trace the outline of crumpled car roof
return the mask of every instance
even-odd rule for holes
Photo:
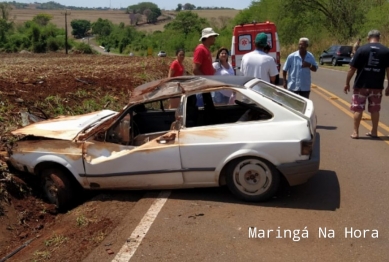
[[[236,83],[232,83],[231,81],[217,81],[223,78],[218,78],[202,76],[183,76],[181,77],[167,78],[147,83],[142,85],[135,88],[131,95],[130,100],[130,105],[141,102],[162,99],[176,96],[182,94],[192,92],[200,91],[206,89],[212,88],[229,87],[239,87],[240,85]],[[254,78],[243,77],[242,80],[247,81]],[[223,80],[227,80],[229,76],[224,76]],[[236,76],[231,76],[233,77],[237,80]]]

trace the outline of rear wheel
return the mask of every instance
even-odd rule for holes
[[[269,162],[263,159],[252,157],[247,157],[234,160],[227,166],[227,178],[226,176],[227,185],[231,192],[239,198],[244,200],[253,202],[266,200],[270,198],[275,194],[280,183],[280,176],[278,170]]]
[[[74,198],[75,192],[71,192],[74,190],[77,191],[72,182],[68,176],[66,176],[66,172],[59,168],[49,168],[42,171],[43,187],[44,192],[46,196],[50,203],[55,204],[57,208],[61,210],[65,210],[71,207]]]
[[[337,62],[336,58],[333,58],[332,61],[332,66],[337,66]]]
[[[321,57],[319,60],[319,64],[322,65],[324,64],[323,59]]]

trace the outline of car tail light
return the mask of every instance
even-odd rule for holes
[[[302,141],[301,144],[301,155],[311,155],[313,147],[313,141]]]
[[[337,54],[338,55],[340,56],[341,54],[342,53],[338,51]]]
[[[232,67],[235,68],[236,64],[235,55],[233,55],[231,56],[232,62]]]

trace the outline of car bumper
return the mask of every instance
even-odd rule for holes
[[[282,173],[287,180],[290,186],[298,185],[307,182],[309,178],[316,174],[319,169],[320,161],[320,135],[316,134],[313,152],[310,159],[308,160],[298,162],[282,164],[277,166],[278,170]]]

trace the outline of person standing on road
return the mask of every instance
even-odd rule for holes
[[[350,63],[350,68],[347,75],[344,91],[347,94],[350,90],[350,81],[356,70],[357,72],[354,82],[352,100],[350,108],[354,113],[353,121],[354,129],[351,138],[355,139],[359,139],[359,127],[365,107],[366,99],[368,100],[368,110],[371,114],[372,128],[366,135],[372,138],[377,138],[379,118],[379,112],[381,107],[382,93],[384,88],[385,72],[389,78],[389,49],[380,43],[380,32],[377,30],[371,30],[368,34],[368,43],[360,47],[355,54]],[[389,96],[389,83],[385,91],[385,96]]]
[[[176,59],[171,63],[168,74],[168,78],[182,76],[185,74],[185,69],[183,63],[183,62],[185,58],[185,51],[182,49],[178,49],[176,52]],[[178,98],[170,98],[169,101],[169,109],[176,108],[180,105],[180,99]]]
[[[214,32],[212,28],[206,28],[202,30],[202,35],[199,41],[203,42],[197,46],[194,52],[193,63],[193,75],[214,75],[215,71],[212,64],[212,56],[210,51],[210,47],[215,44],[216,37],[220,34]]]
[[[183,62],[185,58],[185,51],[182,49],[178,49],[176,52],[176,58],[171,64],[169,70],[168,77],[171,78],[169,77],[183,76],[185,72],[185,68],[184,67]]]
[[[241,71],[244,76],[250,76],[255,77],[274,84],[275,82],[276,76],[278,73],[277,67],[273,57],[265,53],[264,49],[268,44],[267,39],[267,35],[264,33],[259,33],[256,35],[255,42],[256,50],[243,55],[241,65]]]
[[[210,51],[210,47],[215,43],[216,38],[219,34],[215,32],[212,28],[203,28],[202,33],[200,40],[202,43],[198,45],[195,49],[193,56],[193,75],[214,75],[215,70],[212,64],[212,56]],[[197,101],[197,106],[203,106],[204,104],[203,100],[203,96],[199,95],[196,95]]]
[[[235,75],[235,72],[232,66],[228,61],[228,49],[224,47],[222,47],[218,50],[215,61],[213,64],[213,66],[215,70],[215,75]],[[224,104],[231,103],[229,102],[234,100],[234,99],[232,90],[222,90],[220,91],[215,91],[213,94],[213,100],[215,103]]]
[[[309,39],[304,37],[299,39],[298,50],[290,54],[287,58],[283,67],[283,87],[299,95],[308,99],[310,94],[311,86],[311,71],[316,72],[318,68],[318,66],[312,53],[308,52],[307,49],[309,45]]]

